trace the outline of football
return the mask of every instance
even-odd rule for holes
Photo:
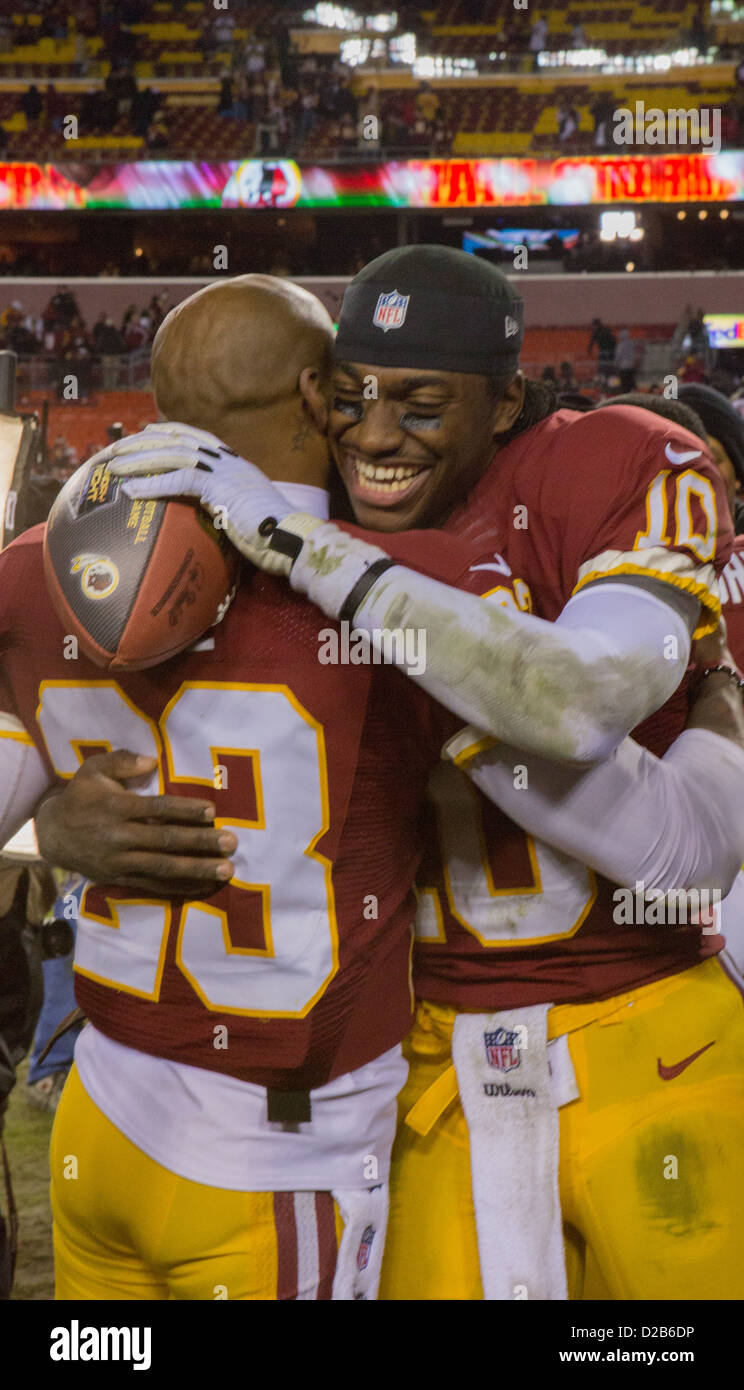
[[[112,670],[139,670],[164,661],[195,643],[226,612],[237,584],[239,557],[224,535],[196,505],[184,500],[133,500],[124,493],[120,480],[110,474],[107,465],[92,461],[82,465],[67,481],[54,502],[47,523],[43,549],[46,583],[65,631],[77,638],[81,651],[97,665]]]

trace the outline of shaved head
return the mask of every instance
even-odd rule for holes
[[[152,380],[156,403],[164,416],[212,431],[224,439],[237,417],[272,408],[299,393],[299,377],[306,368],[315,369],[325,378],[330,372],[334,324],[316,296],[286,280],[254,273],[210,284],[178,305],[167,315],[155,338],[152,354]]]
[[[274,479],[326,487],[329,467],[326,431],[334,333],[331,318],[316,296],[287,280],[256,273],[215,282],[186,299],[169,313],[157,333],[152,350],[152,386],[161,415],[211,432]]]

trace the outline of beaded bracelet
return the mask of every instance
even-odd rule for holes
[[[703,669],[699,674],[700,682],[712,674],[725,673],[735,683],[740,692],[744,691],[744,681],[737,670],[731,666],[722,663],[714,666]]]

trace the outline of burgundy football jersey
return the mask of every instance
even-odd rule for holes
[[[553,621],[575,591],[597,578],[636,574],[656,577],[697,596],[706,611],[700,629],[713,630],[720,612],[716,579],[730,557],[734,531],[721,476],[701,439],[662,417],[633,407],[620,407],[582,414],[562,409],[518,437],[497,454],[492,466],[444,527],[483,550],[494,525],[511,566],[530,586],[536,613]]]
[[[618,916],[613,884],[523,831],[478,792],[459,768],[442,766],[432,777],[429,852],[419,875],[415,983],[418,996],[464,1009],[490,1010],[541,1003],[586,1002],[633,989],[688,967],[722,948],[722,938],[693,924],[623,925]],[[534,612],[553,621],[575,591],[592,578],[615,573],[656,575],[697,595],[711,616],[717,616],[717,577],[731,549],[731,527],[720,477],[698,438],[645,411],[621,408],[584,415],[562,410],[508,445],[447,526],[481,552],[489,544],[508,560],[530,587]],[[661,756],[684,726],[689,708],[686,679],[668,702],[633,733],[642,744]],[[530,757],[514,756],[528,772]]]
[[[423,847],[422,812],[427,776],[459,722],[433,703],[406,677],[388,666],[349,663],[338,627],[276,579],[253,572],[245,578],[225,619],[197,649],[141,673],[107,673],[77,654],[48,600],[42,569],[41,528],[34,528],[0,555],[0,671],[13,706],[54,775],[68,779],[89,753],[118,747],[158,757],[159,771],[148,790],[215,798],[217,824],[231,827],[239,839],[233,881],[199,901],[140,897],[136,892],[88,885],[78,926],[75,963],[77,1000],[96,1027],[116,1041],[139,1050],[281,1089],[308,1090],[364,1064],[401,1040],[409,1025],[411,928],[415,907],[412,885]],[[389,541],[396,554],[451,584],[472,582],[457,540],[421,532]]]
[[[740,668],[744,670],[744,535],[738,535],[735,539],[733,553],[721,577],[720,588],[723,615],[726,621],[729,648]]]

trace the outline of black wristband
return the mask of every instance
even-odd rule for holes
[[[259,528],[259,534],[265,535],[270,534],[269,548],[290,558],[294,564],[304,544],[303,538],[287,531],[283,531],[276,523],[274,518],[267,518]],[[273,527],[268,526],[273,521]],[[262,532],[261,527],[267,528]]]
[[[397,562],[389,557],[384,557],[373,562],[364,572],[347,596],[339,614],[339,621],[352,623],[356,612],[364,599],[379,577],[387,570],[395,566]]]

